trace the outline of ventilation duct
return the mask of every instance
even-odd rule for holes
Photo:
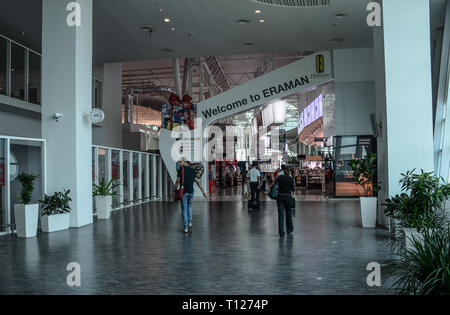
[[[290,7],[314,7],[329,6],[330,4],[330,0],[251,0],[251,1],[269,5],[277,6]]]

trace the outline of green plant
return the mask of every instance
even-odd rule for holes
[[[355,159],[349,162],[353,172],[352,178],[355,183],[359,185],[364,189],[364,193],[365,197],[369,196],[374,192],[380,191],[379,183],[375,182],[377,171],[377,155],[373,153],[369,153],[365,158],[361,159]]]
[[[435,176],[433,172],[427,173],[422,170],[420,174],[414,174],[415,170],[412,170],[400,175],[404,176],[400,181],[402,192],[386,200],[384,204],[385,208],[385,212],[388,217],[397,221],[400,227],[415,228],[420,232],[431,228],[433,229],[446,227],[447,223],[445,208],[445,202],[450,196],[450,184],[444,184],[442,179]]]
[[[425,230],[423,233],[423,240],[412,238],[412,248],[399,252],[397,258],[388,262],[385,270],[388,279],[392,279],[391,287],[395,289],[399,294],[418,295],[450,295],[450,235],[448,225],[446,229]]]
[[[39,178],[39,175],[21,173],[17,178],[20,183],[21,183],[22,189],[20,195],[16,197],[21,200],[24,205],[29,205],[32,199],[32,195],[35,188],[34,185],[34,181]]]
[[[50,196],[46,195],[45,194],[44,199],[39,201],[41,203],[42,215],[46,215],[49,216],[58,214],[69,213],[71,209],[70,204],[69,204],[72,200],[69,195],[70,195],[70,190],[64,190],[64,192],[55,192],[55,194]]]
[[[114,190],[121,184],[117,183],[113,178],[109,181],[107,181],[103,178],[99,183],[98,185],[94,184],[93,185],[94,187],[93,196],[116,196],[117,194],[118,193]]]

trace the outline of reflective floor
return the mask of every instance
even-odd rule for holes
[[[159,202],[115,212],[110,221],[98,221],[94,224],[83,228],[49,234],[39,233],[38,238],[24,239],[8,236],[0,237],[0,294],[387,294],[391,293],[386,287],[372,288],[366,285],[366,267],[369,262],[383,263],[390,258],[387,231],[383,229],[361,229],[358,200],[332,200],[324,201],[319,198],[315,201],[299,200],[294,220],[295,234],[291,240],[278,238],[276,203],[268,200],[262,201],[260,210],[249,212],[244,201],[238,200],[236,195],[228,201],[219,201],[228,194],[223,193],[208,202],[194,201],[193,222],[193,232],[187,235],[183,234],[179,204],[171,202]],[[66,265],[71,262],[78,262],[81,266],[81,288],[69,287],[66,283]]]

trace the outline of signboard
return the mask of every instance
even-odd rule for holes
[[[193,130],[192,133],[198,132],[198,134],[203,135],[203,131],[215,121],[235,115],[284,97],[304,91],[331,81],[333,78],[331,56],[329,50],[324,52],[313,54],[233,88],[197,104],[197,117],[202,119],[202,130],[199,131]],[[177,141],[176,137],[172,137],[172,131],[162,129],[159,143],[161,155],[172,179],[176,179],[175,162],[172,157],[172,149]],[[203,151],[204,140],[202,141],[201,151]],[[202,156],[201,152],[196,156]]]

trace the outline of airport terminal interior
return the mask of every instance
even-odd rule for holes
[[[240,294],[245,295],[362,294],[450,294],[449,216],[450,128],[447,124],[450,65],[450,0],[97,0],[0,0],[0,294]],[[423,269],[444,273],[431,284]],[[391,276],[384,270],[394,261],[407,267],[395,269]],[[293,184],[284,192],[283,179]],[[192,195],[188,188],[195,178]],[[426,268],[431,259],[439,260]]]

